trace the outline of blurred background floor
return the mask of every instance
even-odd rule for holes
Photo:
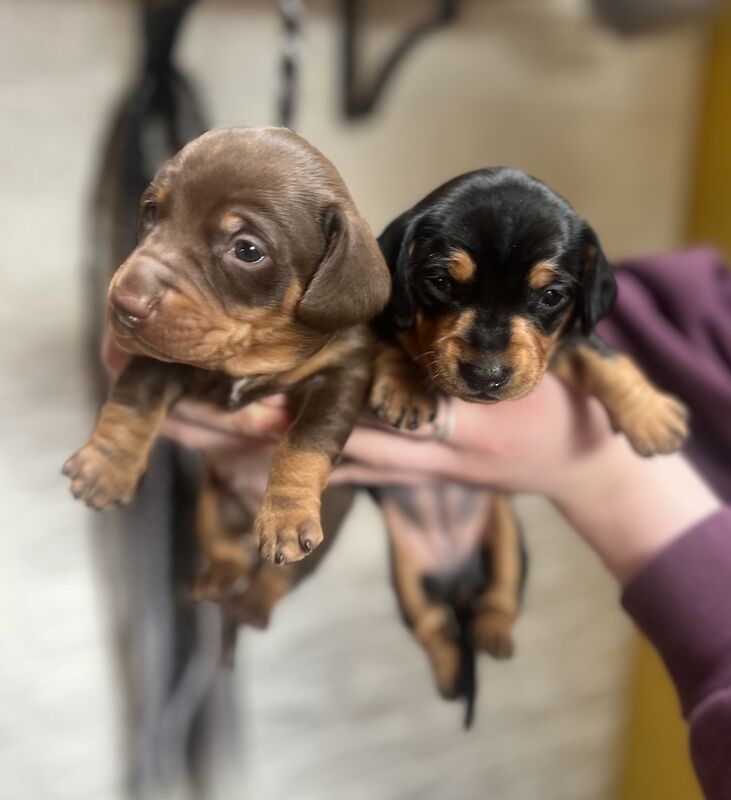
[[[103,580],[94,567],[88,514],[72,501],[58,472],[65,457],[85,438],[91,422],[82,364],[82,256],[86,197],[106,116],[128,77],[135,53],[134,5],[120,0],[0,0],[0,311],[2,315],[0,406],[3,445],[0,458],[0,602],[4,612],[0,626],[0,797],[114,800],[119,797],[119,743],[113,660],[107,648]],[[532,556],[532,572],[514,661],[504,664],[484,663],[476,729],[462,733],[460,710],[437,699],[423,658],[400,625],[388,586],[384,538],[376,511],[364,496],[318,577],[284,602],[269,633],[244,636],[235,677],[242,711],[236,770],[221,776],[221,795],[270,799],[499,797],[505,800],[600,800],[613,797],[622,732],[630,630],[617,605],[616,589],[555,513],[537,498],[519,502]],[[310,3],[300,130],[335,161],[375,229],[443,179],[485,164],[514,164],[545,179],[591,219],[612,257],[669,247],[682,240],[701,68],[701,32],[690,27],[627,42],[595,28],[579,0],[467,1],[461,23],[425,42],[397,76],[381,115],[354,127],[341,124],[336,111],[338,41],[332,2]],[[192,16],[183,40],[182,61],[199,84],[215,125],[270,123],[277,83],[274,4],[207,1]],[[398,4],[374,3],[374,39],[385,42],[402,15]]]

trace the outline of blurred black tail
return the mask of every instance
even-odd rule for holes
[[[459,696],[465,700],[465,710],[463,724],[466,731],[473,725],[477,695],[476,653],[471,641],[470,631],[471,611],[455,609],[459,630],[459,639],[461,659],[459,682]]]

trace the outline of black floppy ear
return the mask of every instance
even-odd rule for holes
[[[582,331],[585,335],[590,333],[598,321],[602,318],[611,310],[617,295],[617,286],[613,270],[604,254],[595,231],[587,224],[583,236],[582,251],[583,271],[579,310]]]
[[[411,281],[410,258],[413,240],[418,219],[412,211],[407,211],[391,222],[379,237],[378,242],[391,274],[391,295],[386,314],[399,330],[408,329],[413,324],[415,311]]]
[[[333,205],[326,211],[324,223],[327,240],[326,251],[297,307],[297,316],[309,326],[323,330],[333,330],[372,320],[386,305],[390,291],[390,277],[375,238],[366,220],[353,208],[348,209]]]

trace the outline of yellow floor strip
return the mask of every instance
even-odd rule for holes
[[[630,709],[618,796],[622,800],[702,800],[702,795],[689,760],[686,727],[681,717],[677,698],[663,665],[651,647],[643,640],[638,644],[630,693]],[[699,127],[695,187],[689,211],[688,242],[716,244],[731,258],[731,11],[725,11],[711,30],[702,118]]]

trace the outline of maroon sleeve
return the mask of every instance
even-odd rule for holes
[[[688,531],[653,558],[625,587],[622,598],[624,607],[660,653],[677,688],[684,714],[690,726],[690,744],[693,761],[706,797],[710,800],[731,800],[731,508],[724,508]]]

